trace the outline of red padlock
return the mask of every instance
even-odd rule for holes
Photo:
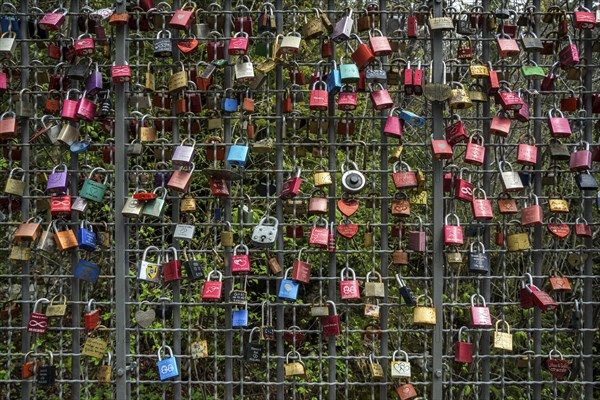
[[[71,213],[71,196],[68,194],[52,194],[50,202],[50,206],[51,214],[54,216],[67,215]]]
[[[527,143],[522,143],[518,145],[517,154],[517,163],[528,166],[530,165],[532,166],[537,163],[537,148],[535,145],[535,140],[532,135],[527,135]]]
[[[426,250],[427,238],[426,233],[423,229],[421,217],[418,217],[419,221],[419,231],[410,231],[408,237],[408,246],[412,251],[420,253],[424,253]]]
[[[421,65],[421,61],[420,60],[417,67],[418,68],[414,70],[413,77],[413,88],[414,94],[418,96],[422,96],[423,94],[423,70]]]
[[[489,67],[488,72],[489,74],[487,83],[488,85],[488,93],[489,95],[493,95],[497,93],[498,92],[500,87],[499,83],[499,79],[497,71],[493,70],[492,63],[488,62]]]
[[[474,132],[470,137],[467,146],[465,154],[465,163],[473,165],[479,166],[483,165],[486,149],[484,145],[484,139],[482,135],[478,133]]]
[[[444,223],[444,244],[449,246],[456,245],[464,245],[463,229],[460,225],[460,221],[457,215],[452,213],[450,213],[445,216]],[[454,216],[456,225],[449,225],[448,219],[450,216]]]
[[[499,103],[505,111],[515,110],[519,110],[523,105],[523,101],[516,91],[515,93],[509,89],[501,88],[498,92],[497,98],[499,101]]]
[[[589,143],[585,141],[580,142],[585,148],[582,150],[577,150],[573,152],[570,156],[569,167],[570,171],[574,172],[590,170],[592,165],[592,153],[589,149]]]
[[[230,39],[228,47],[228,55],[235,55],[239,56],[246,55],[248,48],[249,41],[247,32],[237,32],[234,37]],[[296,82],[298,85],[302,83]]]
[[[397,116],[393,115],[397,112],[397,108],[392,108],[387,118],[386,117],[386,122],[384,126],[384,134],[388,137],[399,139],[401,139],[403,130],[402,128],[403,124],[401,119]]]
[[[68,10],[64,8],[59,8],[54,10],[50,13],[46,13],[38,22],[38,28],[42,30],[49,31],[56,31],[60,29],[63,24],[65,20],[65,16],[68,14]]]
[[[469,342],[463,342],[462,339],[463,330],[468,328],[464,326],[458,330],[458,336],[459,340],[455,343],[454,352],[454,359],[456,362],[467,363],[471,363],[473,360],[473,344]]]
[[[570,67],[574,66],[579,63],[580,59],[578,50],[576,45],[572,41],[571,37],[567,36],[569,44],[560,50],[559,57],[559,62],[562,67]]]
[[[215,178],[209,178],[209,184],[211,192],[212,195],[216,197],[228,197],[230,193],[228,187],[227,182],[225,179]]]
[[[311,265],[308,261],[309,259],[307,254],[306,258],[306,262],[301,260],[303,251],[308,249],[302,247],[299,252],[298,256],[296,260],[294,260],[292,271],[292,279],[301,283],[306,284],[310,283],[311,271]]]
[[[130,67],[126,61],[125,64],[119,65],[115,63],[111,66],[111,76],[113,83],[123,83],[130,82],[131,78],[131,71]]]
[[[520,53],[520,49],[517,41],[506,34],[501,34],[496,36],[497,40],[498,53],[502,58],[513,57],[518,57]]]
[[[290,177],[283,183],[281,192],[279,197],[284,200],[290,199],[298,195],[301,185],[302,181],[301,174],[301,167],[296,167],[293,172],[294,176]]]
[[[458,179],[455,179],[455,188],[454,197],[459,200],[466,202],[473,202],[473,191],[474,185],[470,181],[470,177],[469,180],[463,179],[463,171],[469,171],[465,168],[461,168]]]
[[[569,97],[562,97],[560,100],[560,111],[567,112],[573,112],[577,111],[580,107],[580,98],[576,96],[574,91],[571,89],[566,89],[569,93]]]
[[[392,177],[396,188],[402,190],[406,190],[416,188],[418,185],[417,180],[416,173],[410,169],[409,165],[405,162],[401,161],[398,161],[393,164],[392,168],[393,170]],[[406,167],[406,171],[397,171],[399,164]]]
[[[221,301],[222,293],[222,273],[217,270],[213,270],[208,273],[206,282],[204,284],[202,294],[202,301],[217,302]],[[216,273],[218,276],[218,281],[211,281],[211,276]]]
[[[549,311],[554,311],[559,306],[550,295],[544,291],[538,289],[537,291],[531,291],[530,295],[534,306],[540,308],[542,312]]]
[[[588,238],[592,237],[592,232],[591,227],[584,218],[580,217],[576,219],[575,228],[575,233],[577,237],[581,237]]]
[[[414,93],[413,78],[413,70],[411,69],[411,65],[410,60],[407,64],[407,65],[402,74],[402,81],[404,88],[404,93],[407,95],[411,95]]]
[[[560,110],[552,109],[548,111],[548,120],[550,132],[550,135],[556,138],[565,138],[571,136],[572,132],[568,119],[564,117],[563,113]],[[558,113],[561,117],[555,117],[554,112]]]
[[[32,313],[30,314],[30,318],[27,325],[27,331],[31,333],[45,334],[48,329],[48,317],[43,313],[37,311],[39,303],[51,303],[47,298],[41,298],[36,301],[34,305]]]
[[[231,270],[232,274],[250,274],[250,263],[249,250],[247,246],[243,244],[239,244],[234,247],[233,254],[231,261]],[[238,249],[241,248],[246,252],[243,254],[238,254]]]
[[[489,130],[489,134],[496,135],[502,137],[507,137],[509,134],[511,129],[512,121],[504,111],[499,111],[492,119]]]
[[[474,188],[473,191],[473,196],[472,207],[473,215],[476,220],[489,220],[493,219],[493,212],[491,202],[488,198],[484,190],[480,188]],[[483,193],[483,198],[480,198],[475,195],[478,193]]]
[[[433,134],[431,142],[433,157],[438,160],[452,159],[453,153],[452,146],[444,139],[433,139]]]
[[[359,37],[355,33],[349,37],[356,39],[359,43],[357,49],[352,51],[351,57],[357,65],[359,69],[363,69],[369,65],[375,58],[375,56],[367,44],[363,43]]]
[[[100,323],[100,319],[101,315],[100,310],[96,308],[92,309],[92,304],[94,301],[94,299],[90,299],[88,303],[87,302],[86,312],[84,315],[84,319],[85,329],[88,331],[93,331]]]
[[[304,231],[304,227],[300,224],[291,224],[286,226],[286,235],[288,238],[297,239],[303,239],[305,234]]]
[[[89,34],[81,34],[75,42],[74,47],[75,54],[79,57],[84,57],[95,53],[95,45],[93,37]]]
[[[93,102],[86,97],[87,92],[84,91],[81,98],[77,104],[76,111],[76,117],[80,119],[84,119],[89,122],[93,122],[96,114],[96,103]]]
[[[337,313],[336,307],[334,302],[330,300],[327,301],[328,306],[328,310],[330,305],[333,310],[333,314],[330,313],[328,316],[321,317],[321,324],[323,335],[326,337],[332,337],[337,336],[341,334],[341,322],[340,317]]]
[[[346,267],[341,270],[340,277],[341,278],[340,285],[340,294],[342,300],[353,300],[360,299],[359,281],[355,279],[357,278],[353,269],[349,267]],[[345,279],[350,277],[345,275],[347,273],[352,275],[352,279]]]
[[[486,305],[484,297],[478,294],[474,294],[471,298],[471,321],[473,328],[486,328],[492,326],[492,322],[489,308]],[[482,302],[482,306],[479,306],[478,302],[476,302],[476,299],[480,299]]]
[[[191,25],[194,20],[195,14],[195,6],[191,5],[195,3],[185,3],[183,8],[176,11],[169,22],[169,27],[175,29],[187,31]]]
[[[369,30],[369,44],[373,54],[378,57],[388,56],[392,54],[392,49],[389,41],[387,37],[383,35],[381,31],[377,29],[372,29],[374,30]],[[378,36],[373,35],[372,33],[377,33]]]
[[[182,264],[177,255],[177,251],[174,247],[170,247],[167,249],[166,262],[162,266],[163,271],[163,275],[165,283],[173,282],[174,281],[178,281],[182,279]],[[170,260],[168,256],[170,250],[173,254],[174,259]]]
[[[76,121],[78,120],[77,113],[79,103],[77,100],[73,100],[69,98],[72,93],[77,94],[80,92],[74,89],[71,89],[67,91],[66,97],[63,103],[61,114],[61,117],[66,120]]]
[[[309,108],[312,110],[322,111],[326,111],[328,107],[328,93],[326,89],[326,85],[324,81],[319,80],[314,83],[310,92]],[[317,89],[317,85],[319,85],[320,89]]]
[[[384,88],[380,83],[374,85],[379,86],[379,90],[374,90],[370,86],[370,98],[373,104],[373,106],[376,110],[380,110],[392,108],[394,103],[390,95],[388,90]]]
[[[558,78],[558,74],[557,72],[559,67],[559,63],[557,62],[553,64],[548,73],[542,80],[540,87],[541,92],[542,91],[553,91],[554,89],[554,84],[557,78]]]
[[[338,110],[347,111],[354,111],[357,107],[357,94],[351,85],[345,85],[339,93],[338,98]]]
[[[396,391],[400,399],[401,400],[406,400],[411,399],[417,396],[417,393],[413,385],[409,383],[406,383],[396,388]]]
[[[525,206],[521,212],[521,223],[523,226],[540,225],[543,223],[543,209],[539,204],[537,195],[531,194],[533,198],[534,203],[529,207],[526,202]]]
[[[313,226],[310,233],[309,246],[320,247],[324,249],[328,247],[329,232],[328,228],[329,224],[325,219],[320,217],[313,222]],[[324,221],[325,225],[324,227],[318,227],[316,223]]]
[[[596,15],[588,9],[580,5],[576,9],[574,13],[573,25],[578,29],[587,30],[593,30],[596,26]]]
[[[327,36],[322,39],[321,50],[321,55],[323,59],[327,59],[332,57],[333,55],[333,48],[332,43],[328,36]]]
[[[414,15],[409,15],[407,18],[407,37],[413,39],[417,38],[418,36],[418,21],[416,16]]]
[[[452,124],[445,128],[445,133],[446,139],[451,146],[461,143],[465,141],[469,138],[469,135],[460,116],[457,114],[452,114],[452,120],[456,119],[456,122],[453,122]]]

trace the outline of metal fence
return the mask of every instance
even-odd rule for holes
[[[128,3],[74,2],[3,2],[0,12],[3,91],[0,121],[6,183],[1,199],[4,263],[0,264],[3,397],[28,399],[225,398],[369,398],[480,399],[594,398],[598,315],[596,189],[588,180],[597,170],[569,164],[570,153],[590,148],[594,161],[600,154],[597,143],[597,28],[580,24],[582,6],[594,11],[591,2],[550,4],[504,1],[405,3],[382,0],[378,3],[276,1],[272,3]],[[344,17],[368,48],[373,37],[387,36],[392,50],[380,52],[362,74],[388,73],[381,88],[373,77],[353,79],[346,67],[362,63],[360,40],[334,41]],[[248,31],[253,78],[244,79],[248,60],[225,50],[241,30]],[[357,93],[357,108],[342,110],[330,80],[333,67],[344,71],[342,93]],[[53,234],[54,224],[60,230],[94,230],[98,243],[93,247],[78,235],[74,248],[61,251],[67,233]],[[499,55],[512,28],[518,37],[540,37],[542,49],[519,40],[520,55]],[[499,73],[501,93],[518,93],[525,106],[514,112],[495,93],[490,74]],[[98,104],[95,119],[65,114],[70,99],[79,107],[86,98]],[[473,326],[472,301],[489,308],[491,325]],[[573,134],[561,133],[549,123],[562,109]],[[97,66],[105,84],[92,95],[85,91]],[[53,185],[63,168],[67,170],[68,200]],[[494,218],[480,214],[472,205],[487,195]],[[578,46],[579,63],[563,60],[568,42]],[[465,244],[453,244],[450,235],[456,216]],[[310,105],[325,80],[326,108]],[[222,278],[222,295],[212,302],[206,289]],[[267,233],[276,219],[275,239],[252,237],[261,225]],[[302,181],[298,194],[280,195],[296,176]],[[188,29],[179,29],[178,15],[188,18],[187,10],[197,18]],[[158,200],[132,202],[134,194],[154,192]],[[181,153],[194,140],[193,168]],[[470,108],[458,91],[456,83],[462,83],[472,100]],[[307,41],[311,21],[324,32]],[[85,38],[94,38],[93,54],[85,55]],[[388,89],[393,109],[376,97]],[[472,145],[483,144],[486,156],[478,160]],[[250,272],[239,274],[240,265],[249,254]],[[246,291],[246,300],[234,299],[230,291]],[[325,225],[320,246],[312,233]],[[185,70],[183,87],[171,76]],[[511,165],[524,187],[512,182]],[[516,210],[499,203],[514,198]],[[525,144],[535,146],[528,157],[522,152]],[[108,190],[94,198],[103,181]],[[360,296],[351,299],[356,279]],[[467,133],[456,135],[460,121]],[[513,335],[503,341],[498,332]],[[303,36],[297,51],[293,42]]]

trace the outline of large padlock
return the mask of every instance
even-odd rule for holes
[[[73,145],[79,138],[79,129],[67,122],[63,124],[57,137],[57,141],[65,144],[69,146]]]
[[[443,16],[435,17],[430,13],[428,20],[429,28],[434,31],[450,31],[454,30],[454,22],[452,18],[446,15],[445,10]]]
[[[399,139],[403,138],[402,137],[403,129],[403,124],[398,116],[394,116],[398,109],[392,108],[387,118],[386,117],[386,122],[384,126],[384,134],[388,137]]]
[[[390,95],[388,90],[383,87],[381,83],[377,83],[370,88],[370,98],[373,104],[373,106],[376,110],[380,110],[392,108],[394,103]],[[373,90],[373,87],[378,87],[378,90]]]
[[[96,103],[86,97],[87,92],[86,94],[85,90],[82,95],[77,104],[76,109],[75,116],[79,119],[85,120],[89,122],[93,122],[96,115],[96,107],[97,109]]]
[[[392,169],[392,177],[396,188],[402,190],[414,189],[418,186],[416,173],[410,169],[409,165],[405,162],[401,161],[398,161],[393,164]],[[398,165],[406,167],[406,171],[398,171]]]
[[[474,328],[487,328],[492,326],[492,322],[489,308],[486,305],[484,297],[479,294],[475,294],[471,296],[471,323]],[[480,307],[478,300],[482,300],[482,304]]]
[[[498,51],[499,55],[504,58],[511,57],[518,57],[520,53],[520,49],[517,41],[509,35],[504,33],[502,34],[496,35],[496,39]]]
[[[254,229],[251,239],[252,244],[258,247],[274,247],[278,232],[278,221],[276,217],[271,216],[262,218]]]
[[[375,58],[375,56],[367,44],[363,43],[359,36],[354,34],[350,36],[358,42],[358,44],[355,51],[350,47],[352,51],[351,57],[356,64],[359,69],[363,69],[369,65]]]
[[[177,72],[173,72],[169,78],[168,83],[168,90],[170,94],[177,93],[187,89],[189,84],[188,73],[185,69],[183,62],[179,62],[181,70]],[[186,100],[186,106],[187,104],[187,98]]]
[[[324,215],[328,213],[328,206],[329,202],[326,196],[324,191],[319,189],[315,189],[311,194],[309,201],[308,210],[308,214],[313,215]]]
[[[207,279],[203,285],[202,296],[202,301],[217,302],[221,301],[222,295],[222,273],[216,270],[212,270],[207,274]],[[211,280],[213,273],[218,275],[218,280]]]
[[[384,297],[385,291],[384,284],[382,280],[381,274],[376,271],[371,271],[367,273],[365,280],[365,289],[364,293],[365,297],[369,297],[382,298]],[[368,281],[372,273],[378,276],[379,280],[374,282]]]
[[[233,255],[231,261],[231,270],[232,274],[246,274],[250,273],[251,264],[250,263],[250,255],[249,250],[247,246],[243,244],[239,244],[234,247],[233,251]],[[244,254],[238,254],[238,249],[241,248],[244,250]]]
[[[532,135],[527,135],[527,143],[519,143],[517,150],[517,163],[524,165],[535,165],[537,162],[537,148],[535,145],[535,140]]]
[[[592,163],[592,153],[589,148],[589,143],[585,141],[582,141],[581,144],[585,149],[574,151],[570,156],[569,167],[570,171],[576,172],[590,170]]]
[[[107,183],[108,177],[107,172],[104,168],[96,167],[90,173],[84,183],[80,191],[80,196],[86,199],[96,202],[102,202],[104,196],[107,189]],[[94,178],[96,173],[104,173],[105,177],[103,183],[97,182]]]
[[[411,378],[411,366],[409,360],[408,355],[405,351],[401,350],[395,350],[392,356],[392,360],[390,364],[391,368],[391,378]],[[399,353],[404,355],[404,361],[400,361],[396,360],[396,355]]]
[[[306,256],[306,261],[302,261],[302,255],[303,251],[308,250],[305,248],[301,248],[297,257],[293,262],[292,273],[292,279],[301,283],[306,284],[310,283],[311,271],[311,265],[309,262],[309,255]]]
[[[130,82],[131,78],[131,71],[130,67],[126,61],[124,64],[117,65],[114,62],[111,68],[111,76],[113,83],[125,83]]]
[[[550,286],[553,291],[562,292],[570,292],[572,289],[571,285],[568,279],[559,271],[551,269],[549,272],[549,278]]]
[[[466,342],[462,341],[463,334],[463,330],[468,328],[464,326],[459,329],[458,334],[458,342],[455,343],[454,350],[454,361],[464,363],[469,363],[473,362],[473,345],[470,341]],[[469,340],[469,337],[466,338]]]
[[[38,22],[38,28],[45,31],[56,31],[60,29],[65,20],[65,17],[69,11],[65,8],[57,8],[50,13],[46,13]]]
[[[421,295],[417,297],[416,302],[417,303],[413,311],[413,323],[421,325],[436,325],[436,311],[432,301],[431,297],[425,295]],[[423,303],[421,305],[420,300],[423,299]],[[429,306],[427,305],[429,300]]]
[[[169,22],[169,27],[174,29],[188,31],[194,21],[196,10],[196,4],[193,2],[186,2],[180,9],[176,10]]]
[[[288,273],[293,268],[288,268],[285,272],[284,276],[280,283],[278,294],[278,298],[291,301],[296,301],[298,296],[299,287],[299,283],[291,279],[288,279]]]
[[[346,267],[341,270],[340,275],[340,294],[342,300],[353,300],[360,299],[359,283],[356,279],[355,271],[350,267]],[[346,272],[347,273],[352,276],[349,280],[350,276],[346,276]]]
[[[445,216],[444,223],[444,245],[463,245],[464,241],[462,228],[460,225],[460,221],[457,215],[452,213],[450,213]],[[457,225],[450,225],[448,219],[450,216],[454,216],[455,221]]]
[[[160,254],[158,254],[155,262],[148,261],[148,255],[151,251],[155,252],[160,253],[160,250],[157,246],[148,246],[144,251],[138,268],[137,275],[137,280],[142,280],[153,283],[160,283],[161,259]]]
[[[172,348],[166,345],[162,345],[159,349],[157,353],[158,357],[158,365],[159,377],[161,381],[164,381],[179,376],[179,372],[176,359],[173,355]],[[162,358],[161,353],[165,348],[169,353],[169,357],[164,359]]]
[[[325,307],[328,313],[326,316],[321,316],[321,326],[324,337],[333,337],[337,336],[341,334],[341,321],[340,317],[337,313],[336,306],[334,302],[330,300],[326,301],[327,306]],[[330,310],[334,311],[332,314]]]
[[[372,53],[377,57],[381,57],[388,56],[392,54],[392,49],[389,41],[387,37],[382,34],[380,30],[374,29],[369,31],[369,43]]]

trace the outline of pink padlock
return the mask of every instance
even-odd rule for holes
[[[492,322],[489,308],[486,305],[484,297],[479,294],[474,294],[471,298],[471,323],[474,328],[484,328],[492,326]],[[480,307],[479,302],[475,299],[483,301]]]
[[[465,154],[465,162],[469,164],[479,166],[483,165],[485,154],[486,149],[484,145],[484,139],[482,135],[478,133],[474,132],[470,137],[467,146]]]
[[[111,68],[111,75],[113,83],[125,83],[131,81],[131,71],[130,67],[126,61],[125,64],[119,65],[115,65],[115,62]]]
[[[78,103],[76,114],[78,118],[87,120],[89,122],[93,122],[96,114],[96,103],[90,100],[86,96],[87,92],[85,90]]]
[[[579,63],[580,59],[578,50],[576,45],[572,41],[571,37],[567,36],[569,44],[562,48],[559,53],[559,60],[561,67],[572,67]]]
[[[293,176],[289,178],[283,183],[281,192],[279,198],[285,200],[290,199],[298,195],[301,185],[302,181],[301,174],[301,167],[296,167],[293,172]]]
[[[384,126],[384,134],[388,137],[394,138],[401,139],[403,130],[402,127],[402,120],[398,116],[394,115],[397,110],[396,108],[392,108],[387,118],[386,117],[386,122]]]
[[[503,87],[499,91],[497,96],[499,103],[505,111],[514,110],[519,110],[523,105],[523,101],[517,93]]]
[[[49,31],[56,31],[60,29],[65,20],[65,17],[69,11],[65,8],[57,8],[50,13],[46,13],[38,22],[38,28],[42,30]]]
[[[371,86],[370,96],[373,106],[376,110],[380,110],[392,108],[394,103],[390,95],[388,90],[384,88],[380,83],[373,85],[379,87],[379,90],[374,90]]]
[[[342,300],[351,300],[360,299],[359,283],[356,279],[355,271],[350,267],[346,267],[341,270],[340,277],[341,278],[340,285],[340,292]],[[346,272],[352,276],[352,279],[347,279]]]
[[[457,215],[453,213],[450,213],[445,216],[444,223],[444,245],[464,245],[463,231],[460,225],[460,221]],[[451,215],[455,218],[456,225],[450,225],[448,220]]]
[[[244,32],[237,32],[234,37],[230,39],[228,49],[228,53],[231,55],[235,55],[239,56],[246,55],[248,48],[249,41],[248,37],[248,33]]]
[[[231,261],[231,270],[232,274],[246,274],[250,273],[250,263],[249,250],[247,246],[243,244],[239,244],[234,247],[233,254]],[[243,254],[238,254],[238,249],[241,248],[246,252]]]
[[[555,109],[551,109],[548,113],[548,120],[551,137],[561,138],[565,138],[571,136],[572,132],[569,121],[560,110]],[[554,112],[559,113],[560,117],[555,117]]]
[[[208,273],[206,282],[204,284],[202,292],[202,300],[204,301],[217,302],[221,301],[222,293],[222,273],[217,270],[213,270]],[[210,279],[214,273],[218,275],[218,280],[214,281]]]
[[[81,34],[75,42],[74,47],[75,54],[79,57],[84,57],[95,53],[95,45],[93,37],[89,34]]]
[[[326,249],[328,248],[329,238],[329,228],[328,230],[329,225],[327,221],[323,218],[318,218],[313,222],[313,226],[311,229],[309,241],[309,246],[320,247]],[[317,223],[323,221],[324,221],[325,225],[324,227],[317,226]]]
[[[586,148],[581,150],[577,150],[573,152],[570,156],[569,167],[570,171],[576,172],[577,171],[585,171],[591,169],[592,161],[592,153],[589,148],[589,143],[583,140],[581,144]]]
[[[369,44],[373,54],[377,57],[389,56],[393,52],[389,41],[387,37],[382,34],[380,30],[376,29],[372,29],[374,30],[369,30]],[[372,35],[372,33],[379,33],[379,36]]]
[[[75,121],[78,120],[77,113],[78,108],[79,104],[79,101],[71,99],[70,98],[72,94],[75,95],[79,93],[79,91],[75,89],[71,89],[67,91],[66,97],[63,101],[61,116],[63,119]]]
[[[517,163],[528,166],[530,165],[534,166],[537,162],[537,148],[535,145],[535,140],[532,135],[527,135],[527,143],[522,143],[518,145],[517,154]]]
[[[540,225],[543,223],[543,212],[542,208],[539,204],[538,197],[534,194],[530,194],[533,199],[534,203],[531,205],[527,205],[527,202],[521,212],[521,223],[523,226]]]
[[[462,342],[462,336],[463,330],[468,328],[464,326],[459,329],[458,335],[459,339],[455,344],[454,353],[454,359],[456,362],[469,363],[473,362],[473,354],[472,356],[473,348],[473,344],[470,342]]]
[[[338,95],[338,110],[347,111],[354,111],[357,107],[357,94],[351,85],[345,85],[342,90]]]
[[[474,218],[478,220],[489,220],[493,219],[493,211],[492,207],[491,202],[487,197],[486,192],[481,188],[474,188],[473,191],[472,209]],[[477,197],[477,193],[480,193],[484,196],[481,198]]]

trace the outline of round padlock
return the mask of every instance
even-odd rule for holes
[[[348,192],[353,194],[358,193],[363,189],[366,183],[366,179],[363,173],[359,171],[357,165],[353,162],[348,162],[353,167],[345,172],[344,163],[341,168],[342,170],[342,184],[344,191]]]

